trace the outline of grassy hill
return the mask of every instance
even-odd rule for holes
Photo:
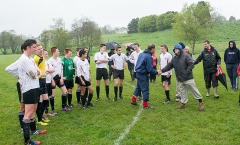
[[[171,48],[178,42],[182,41],[187,45],[189,45],[188,42],[181,40],[176,36],[175,37],[174,30],[170,29],[168,30],[160,31],[149,33],[145,33],[125,34],[116,34],[102,35],[102,38],[103,42],[114,40],[122,44],[126,42],[139,42],[142,48],[146,48],[148,44],[153,43],[159,46],[162,44],[166,44]],[[223,52],[228,45],[229,40],[234,40],[240,42],[240,33],[239,31],[240,27],[240,23],[218,23],[220,24],[215,24],[213,28],[213,33],[209,34],[209,38],[208,38],[213,46],[217,48],[220,52]],[[200,40],[196,45],[195,52],[198,53],[202,50],[202,44],[203,40]]]

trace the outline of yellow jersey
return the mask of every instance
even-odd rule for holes
[[[37,77],[41,78],[45,78],[45,74],[46,64],[44,63],[46,63],[44,58],[37,55],[34,56],[34,61],[39,69],[41,70],[41,74]]]

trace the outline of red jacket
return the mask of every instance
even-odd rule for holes
[[[157,58],[155,54],[152,54],[153,64],[154,67],[157,66]]]

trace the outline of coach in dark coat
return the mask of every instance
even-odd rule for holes
[[[219,54],[216,49],[212,46],[211,46],[209,41],[207,40],[205,40],[204,43],[204,50],[200,53],[198,57],[195,61],[194,64],[197,64],[203,60],[204,77],[205,83],[207,90],[207,95],[205,96],[209,97],[210,95],[211,82],[212,82],[212,86],[214,89],[214,94],[215,98],[219,98],[219,96],[217,93],[218,81],[216,76],[215,75],[217,70],[217,66],[221,64],[221,58]]]

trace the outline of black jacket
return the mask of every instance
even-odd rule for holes
[[[182,52],[178,55],[175,55],[170,63],[168,63],[168,65],[162,69],[162,71],[163,73],[172,69],[173,67],[175,70],[176,76],[178,80],[178,81],[182,82],[193,79],[192,69],[194,68],[194,62],[192,58],[189,54]]]
[[[197,59],[195,60],[194,64],[197,64],[203,60],[203,63],[204,73],[213,73],[217,71],[217,65],[220,65],[221,63],[221,58],[219,54],[215,48],[211,46],[211,48],[210,52],[205,48],[199,55]]]

